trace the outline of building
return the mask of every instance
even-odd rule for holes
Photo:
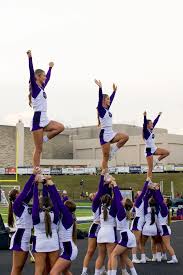
[[[96,167],[100,166],[102,155],[98,137],[99,131],[98,126],[89,126],[85,127],[71,128],[66,129],[63,133],[44,145],[41,163],[44,166],[58,166],[62,167],[75,166]],[[0,126],[0,166],[15,166],[16,138],[16,130],[19,136],[18,143],[19,166],[32,166],[32,154],[34,147],[31,133],[29,128],[25,127],[21,121],[19,121],[16,126]],[[115,159],[111,162],[111,166],[136,165],[141,165],[146,164],[144,153],[144,142],[142,138],[142,128],[137,126],[122,124],[114,124],[114,131],[120,131],[128,133],[130,137],[128,142],[124,148],[117,153]],[[183,164],[183,136],[179,135],[169,134],[167,130],[165,129],[156,128],[155,132],[156,138],[156,143],[158,147],[167,148],[171,153],[169,157],[164,160],[163,164],[174,164],[178,165]]]

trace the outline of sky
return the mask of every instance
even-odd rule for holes
[[[29,75],[26,51],[32,49],[34,67],[47,70],[49,61],[55,61],[51,79],[46,89],[48,100],[48,112],[49,118],[62,122],[69,127],[93,125],[97,123],[96,114],[96,108],[98,96],[98,90],[93,80],[96,78],[102,80],[104,92],[110,94],[112,90],[112,83],[116,82],[118,89],[115,100],[111,109],[113,114],[113,123],[126,123],[142,126],[143,114],[145,109],[148,113],[148,118],[153,119],[161,110],[163,114],[158,126],[168,129],[170,133],[183,134],[183,38],[182,34],[183,22],[183,0],[69,0],[65,1],[59,0],[50,1],[46,0],[33,0],[29,1],[21,0],[1,1],[0,18],[1,31],[0,64],[0,124],[14,125],[20,119],[29,127],[33,111],[28,105],[28,85]]]

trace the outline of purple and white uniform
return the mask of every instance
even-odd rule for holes
[[[32,218],[32,210],[28,205],[28,204],[31,199],[33,195],[33,184],[35,177],[35,175],[31,175],[31,176],[28,181],[25,185],[22,191],[18,196],[14,202],[13,205],[13,210],[15,215],[16,221],[16,231],[11,238],[10,249],[16,251],[25,251],[25,252],[29,251],[29,248],[31,236],[31,231],[33,227]]]
[[[122,199],[123,199],[118,187],[117,185],[113,190],[114,192],[114,198],[116,205],[117,210],[116,221],[117,225],[117,229],[119,232],[119,237],[118,244],[125,247],[130,248],[136,247],[136,240],[135,235],[131,232],[129,228],[130,226],[130,222],[126,217],[126,211],[122,203]]]
[[[88,238],[96,238],[97,240],[97,236],[100,228],[100,213],[101,199],[100,201],[102,194],[103,196],[104,182],[104,175],[101,175],[100,178],[99,184],[98,191],[94,199],[93,198],[92,206],[93,218],[93,222],[90,227],[89,230],[88,234]]]
[[[41,129],[47,126],[49,123],[50,122],[47,116],[47,96],[44,90],[46,86],[50,79],[51,73],[51,68],[50,66],[46,76],[46,80],[44,84],[41,87],[37,85],[35,78],[33,65],[32,58],[31,56],[29,59],[29,60],[30,80],[32,92],[32,105],[34,112],[34,114],[31,125],[31,131],[33,131]]]
[[[147,180],[144,184],[144,186],[141,193],[137,198],[135,202],[135,217],[132,223],[131,228],[132,231],[142,231],[143,226],[145,221],[144,214],[144,197],[147,191],[149,182]]]
[[[164,202],[163,197],[160,191],[161,190],[156,190],[155,193],[155,198],[157,202],[159,205],[159,210],[157,218],[157,225],[161,236],[166,236],[171,235],[171,229],[169,225],[168,224],[168,217],[169,211],[167,206]]]
[[[51,219],[51,224],[52,236],[46,236],[45,223],[44,218],[45,220],[45,211],[40,209],[39,204],[38,191],[38,187],[36,183],[34,186],[34,197],[32,215],[34,228],[33,245],[33,252],[51,252],[59,250],[59,243],[57,229],[58,229],[59,213],[55,199],[52,199],[51,194],[50,195],[53,205],[53,209],[49,212]],[[48,190],[49,192],[49,187]]]
[[[99,88],[99,99],[97,109],[98,111],[101,128],[100,134],[99,136],[100,140],[100,144],[102,145],[109,142],[115,137],[116,133],[113,131],[112,126],[112,115],[110,111],[109,110],[112,103],[115,95],[115,90],[110,97],[110,105],[108,108],[104,108],[102,105],[103,97],[102,88]]]
[[[56,199],[55,200],[58,206],[59,211],[62,215],[62,217],[58,225],[59,229],[58,233],[61,252],[60,257],[66,260],[70,261],[74,261],[77,257],[78,253],[78,249],[73,240],[73,226],[75,221],[74,220],[72,214],[69,210],[67,206],[66,207],[61,199],[59,194],[56,189],[55,185],[53,185],[48,187],[50,191],[50,196],[51,196]]]
[[[156,119],[155,119],[153,123],[153,127],[152,129],[148,129],[147,126],[147,119],[145,115],[144,118],[143,131],[143,135],[145,142],[145,156],[148,157],[152,155],[156,152],[157,148],[155,144],[154,137],[155,139],[155,133],[154,135],[153,130],[157,123],[160,117],[160,115],[158,115]]]
[[[106,221],[104,220],[103,213],[103,208],[101,204],[100,217],[100,228],[97,237],[97,243],[116,243],[117,241],[116,221],[116,215],[117,211],[114,199],[113,199],[110,207],[107,209],[108,213],[108,217]]]

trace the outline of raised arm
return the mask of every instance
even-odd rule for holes
[[[156,118],[153,123],[153,129],[155,127],[158,122],[160,117],[162,113],[160,112]]]
[[[33,224],[35,225],[40,223],[40,219],[39,212],[40,211],[39,204],[38,189],[38,185],[36,182],[34,185],[33,197],[33,201],[32,214]]]
[[[92,207],[92,211],[95,212],[96,212],[96,211],[100,205],[101,202],[100,199],[103,194],[104,186],[104,175],[102,175],[101,174],[99,183],[98,188],[98,190],[96,195],[94,199],[93,198]]]
[[[163,197],[160,190],[159,189],[155,191],[154,196],[156,201],[159,205],[160,206],[160,210],[162,217],[166,217],[168,214],[168,210],[167,206],[164,201]]]
[[[46,76],[46,80],[44,86],[45,88],[46,86],[47,85],[49,81],[51,76],[51,72],[54,65],[54,63],[52,62],[49,63],[49,68],[47,73]]]
[[[31,188],[26,197],[24,200],[25,203],[28,204],[32,198],[33,196],[33,194],[34,184],[32,184]]]
[[[123,199],[120,191],[118,187],[119,186],[115,186],[113,189],[114,194],[114,198],[117,210],[117,217],[119,221],[123,220],[126,216],[126,212],[122,203],[122,199]]]
[[[13,209],[16,215],[20,213],[19,212],[21,213],[21,209],[20,209],[22,204],[26,199],[28,194],[35,179],[35,174],[32,174],[29,179],[25,185],[23,189],[16,199],[13,205]]]
[[[54,184],[50,185],[49,186],[49,192],[51,197],[52,195],[52,199],[56,201],[58,206],[58,210],[62,213],[63,217],[62,216],[62,221],[66,229],[68,229],[73,223],[73,218],[71,213],[67,207],[68,206],[65,206],[61,199],[59,194]]]
[[[148,187],[149,181],[146,180],[145,182],[141,193],[137,198],[135,202],[135,206],[138,208],[141,204],[145,194],[146,194]]]
[[[117,90],[117,86],[113,83],[113,92],[110,97],[110,107],[113,101]]]
[[[35,82],[34,67],[33,68],[32,54],[30,50],[28,51],[27,52],[29,63],[30,78],[31,85],[34,86],[36,82]]]

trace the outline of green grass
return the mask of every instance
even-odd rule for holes
[[[84,191],[91,192],[95,192],[97,189],[99,178],[99,176],[83,175],[78,175],[74,176],[53,176],[53,180],[59,189],[67,189],[69,196],[73,199],[79,199],[81,191],[80,182],[82,178],[84,181]],[[168,195],[170,192],[170,181],[174,181],[175,192],[179,192],[183,191],[183,173],[156,173],[153,178],[154,182],[158,182],[162,180],[164,181],[164,193]],[[127,174],[125,175],[115,175],[118,185],[123,188],[127,188],[132,187],[136,191],[141,189],[146,176],[144,173],[139,175],[135,174],[133,175]],[[22,187],[28,179],[28,176],[19,176],[17,185],[18,183]],[[0,183],[0,185],[7,184],[5,185],[9,184],[5,182],[6,183]],[[84,205],[88,205],[85,203],[84,201]],[[9,176],[6,176],[6,180],[7,178]],[[11,176],[10,177],[11,180]]]

